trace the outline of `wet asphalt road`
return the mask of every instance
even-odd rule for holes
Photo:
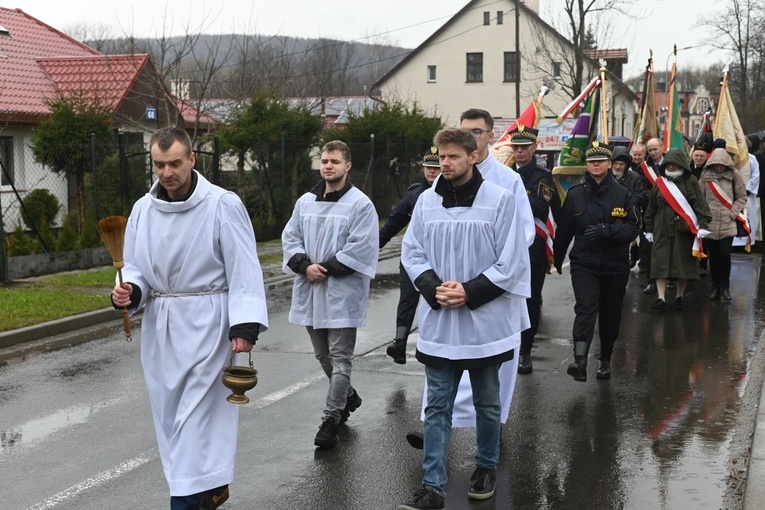
[[[691,284],[685,312],[650,313],[653,298],[642,295],[638,273],[633,273],[626,298],[620,339],[613,358],[613,378],[607,382],[594,379],[595,359],[590,360],[590,381],[576,384],[564,372],[571,359],[570,333],[573,319],[573,297],[567,267],[563,276],[548,276],[544,291],[543,317],[533,357],[534,374],[518,378],[510,419],[504,428],[496,498],[487,502],[469,502],[466,493],[473,468],[474,430],[461,428],[453,433],[446,509],[631,509],[740,508],[749,445],[765,362],[765,351],[760,344],[765,293],[759,255],[736,254],[732,277],[733,304],[708,303],[709,279]],[[359,331],[353,379],[364,403],[341,430],[339,447],[328,451],[315,450],[312,443],[320,420],[327,385],[303,329],[287,323],[288,287],[269,292],[271,329],[259,341],[254,357],[260,384],[248,394],[254,402],[241,408],[237,472],[227,509],[392,509],[419,487],[421,454],[403,440],[407,430],[418,429],[424,370],[412,357],[405,366],[392,364],[383,351],[392,334],[397,296],[398,260],[382,261],[370,304],[369,325]],[[139,357],[140,333],[130,344],[119,334],[0,365],[0,508],[4,510],[163,509],[170,505],[157,451]]]

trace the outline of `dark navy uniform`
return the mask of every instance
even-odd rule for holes
[[[610,169],[599,183],[587,172],[583,183],[569,189],[557,223],[558,227],[554,242],[555,266],[559,273],[572,239],[575,243],[569,254],[572,284],[575,296],[575,317],[573,332],[575,361],[569,368],[568,373],[581,382],[586,380],[586,357],[593,338],[596,318],[599,324],[600,348],[600,361],[597,378],[610,378],[610,359],[619,330],[622,304],[629,275],[629,244],[637,237],[641,221],[635,197],[627,186],[616,181]],[[595,148],[605,147],[602,143]]]
[[[396,319],[396,332],[393,343],[388,346],[386,353],[398,364],[406,364],[406,346],[408,337],[411,330],[419,301],[419,294],[402,265],[399,264],[400,273],[399,277],[400,293]],[[413,184],[408,188],[406,194],[392,210],[385,223],[379,230],[379,248],[381,249],[410,222],[412,213],[419,196],[431,186],[427,179],[423,178],[422,182]],[[422,156],[424,169],[440,169],[438,151],[437,147],[433,147]]]
[[[549,271],[550,264],[546,250],[546,240],[538,233],[529,249],[531,278],[531,297],[527,299],[527,305],[531,327],[521,332],[521,339],[520,356],[529,356],[531,352],[533,341],[539,327],[542,292],[545,276]],[[546,224],[550,212],[550,208],[557,209],[557,197],[551,173],[545,169],[538,167],[532,158],[532,162],[525,166],[520,168],[513,167],[520,175],[527,193],[534,218]]]
[[[530,158],[530,162],[521,167],[516,163],[512,167],[520,176],[526,190],[535,223],[540,220],[543,225],[547,222],[552,205],[557,210],[557,196],[551,173],[545,169],[537,166],[534,154],[539,130],[519,124],[510,133],[510,142],[514,151],[524,151],[525,156]],[[518,368],[518,374],[529,374],[533,372],[533,368],[530,354],[540,321],[540,311],[544,281],[550,267],[550,261],[546,251],[546,239],[538,233],[529,249],[531,296],[527,300],[527,308],[531,327],[522,332]]]

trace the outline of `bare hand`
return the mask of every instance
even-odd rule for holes
[[[450,281],[441,283],[443,284],[436,288],[436,300],[442,308],[457,308],[464,305],[467,300],[467,295],[461,283]]]
[[[248,340],[239,337],[235,337],[231,339],[232,350],[237,353],[242,352],[249,352],[253,349],[253,344]]]
[[[305,276],[309,283],[317,283],[322,281],[326,279],[327,275],[327,269],[320,265],[315,263],[310,265],[306,268],[306,272]]]
[[[121,307],[126,307],[130,305],[131,301],[131,296],[133,292],[133,287],[128,283],[123,283],[122,286],[117,285],[113,288],[112,295],[112,300],[116,306]]]

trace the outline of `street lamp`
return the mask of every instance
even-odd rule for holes
[[[669,61],[670,57],[678,51],[682,51],[699,47],[699,45],[692,46],[688,46],[681,48],[674,48],[672,52],[671,51],[666,60],[666,64],[665,67],[666,71],[665,92],[668,93],[670,84],[669,81],[670,70],[669,67]]]

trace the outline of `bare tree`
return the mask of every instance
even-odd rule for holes
[[[746,109],[750,100],[751,79],[750,69],[755,59],[762,60],[762,24],[765,20],[765,0],[729,0],[721,10],[709,16],[701,18],[701,25],[710,28],[721,37],[709,37],[711,45],[731,52],[735,55],[736,61],[734,68],[739,76],[732,81],[742,111]],[[756,72],[757,78],[762,75],[759,67]]]
[[[609,41],[612,35],[611,31],[615,25],[611,21],[613,17],[618,16],[637,19],[631,12],[635,3],[631,0],[563,0],[563,7],[559,9],[559,3],[555,2],[555,11],[558,15],[553,17],[552,25],[563,37],[551,36],[547,30],[536,30],[532,31],[534,50],[524,52],[524,60],[533,70],[549,75],[554,68],[553,78],[558,87],[573,99],[578,96],[584,85],[591,77],[585,75],[588,57],[585,52],[596,44],[601,47]]]

